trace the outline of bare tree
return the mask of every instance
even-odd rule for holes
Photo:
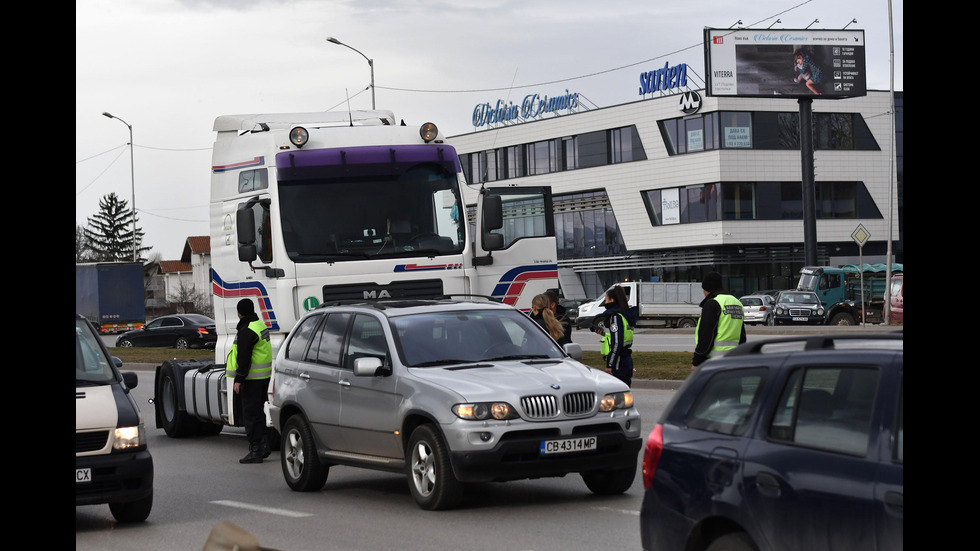
[[[171,297],[170,305],[176,313],[197,313],[213,317],[213,308],[210,295],[195,291],[193,287],[181,281]]]

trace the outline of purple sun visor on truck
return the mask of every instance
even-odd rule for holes
[[[445,144],[433,145],[414,144],[414,145],[380,146],[370,146],[301,150],[277,153],[276,164],[280,180],[296,180],[378,174],[380,167],[389,166],[390,174],[399,174],[416,165],[434,163],[450,174],[457,174],[460,170],[459,160],[454,147]]]

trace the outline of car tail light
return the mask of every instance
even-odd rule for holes
[[[201,335],[204,336],[208,335],[208,330],[205,328],[197,328],[197,332]]]
[[[766,307],[765,306],[761,306],[763,307],[760,307],[760,312],[762,312],[766,311]]]
[[[656,424],[648,437],[644,452],[644,456],[642,464],[642,471],[644,488],[649,489],[652,484],[656,468],[660,458],[663,449],[662,424]]]

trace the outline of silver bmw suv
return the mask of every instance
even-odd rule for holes
[[[270,418],[282,435],[281,464],[286,484],[295,491],[318,491],[325,485],[330,465],[347,465],[406,474],[413,497],[423,510],[447,509],[457,506],[463,494],[463,483],[514,480],[580,473],[588,489],[597,494],[623,493],[633,485],[642,441],[639,416],[628,386],[609,374],[581,364],[581,347],[573,343],[562,348],[531,319],[513,307],[481,299],[453,300],[386,301],[325,305],[308,313],[287,337],[276,357]]]

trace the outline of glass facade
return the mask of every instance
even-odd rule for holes
[[[591,167],[644,160],[646,156],[635,126],[624,127],[585,133],[575,136],[570,136],[460,155],[460,158],[467,181],[472,183],[489,182]]]
[[[722,182],[683,187],[640,191],[652,225],[657,226],[727,220],[778,220],[803,218],[802,184],[798,182]],[[859,182],[816,182],[815,187],[816,202],[815,207],[817,219],[870,219],[883,217],[863,183]]]
[[[799,113],[789,112],[757,112],[721,111],[659,121],[660,130],[669,154],[674,155],[722,149],[757,149],[800,150]],[[876,151],[881,150],[860,113],[813,113],[813,138],[815,150],[861,150]]]

